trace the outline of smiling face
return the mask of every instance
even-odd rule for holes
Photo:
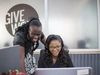
[[[57,40],[52,40],[49,45],[49,50],[51,53],[53,57],[57,57],[58,56],[60,51],[61,51],[61,43]]]
[[[29,29],[29,36],[32,42],[34,42],[38,41],[38,40],[41,36],[42,31],[42,27],[40,26],[41,27],[35,26],[30,26]]]

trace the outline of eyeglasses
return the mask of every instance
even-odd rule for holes
[[[59,49],[62,47],[60,46],[55,46],[57,47],[50,46],[49,48],[50,50]]]

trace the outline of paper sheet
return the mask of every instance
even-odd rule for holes
[[[77,70],[77,75],[89,75],[89,69],[83,69],[81,70]]]

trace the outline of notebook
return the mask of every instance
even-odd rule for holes
[[[0,73],[4,72],[7,73],[10,69],[11,71],[16,69],[19,70],[20,70],[20,46],[16,45],[14,46],[8,47],[0,49]]]
[[[35,72],[35,75],[92,75],[92,68],[90,67],[74,67],[72,68],[37,68]]]

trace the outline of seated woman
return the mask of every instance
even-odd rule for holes
[[[45,49],[40,51],[40,55],[38,63],[38,68],[53,68],[68,67],[73,67],[73,64],[67,50],[64,50],[64,44],[62,38],[58,35],[49,35],[47,38],[45,45]]]

